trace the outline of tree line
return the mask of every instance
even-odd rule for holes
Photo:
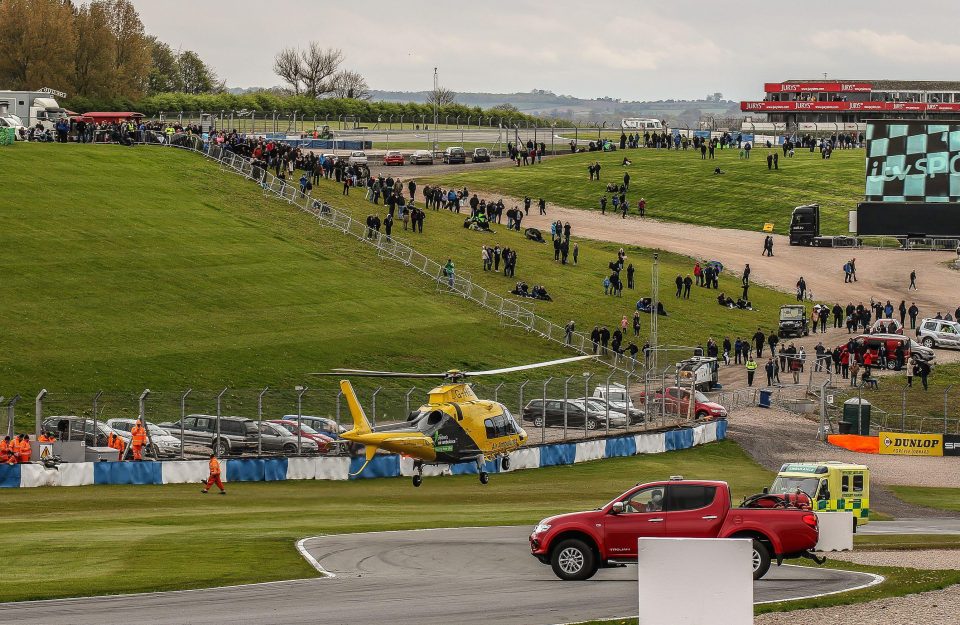
[[[76,4],[68,0],[1,0],[0,8],[0,89],[31,90],[48,87],[69,93],[68,103],[76,108],[93,101],[136,101],[148,95],[171,91],[195,94],[213,92],[223,88],[214,71],[193,51],[174,51],[165,43],[147,34],[137,11],[129,0],[94,0],[86,4]]]

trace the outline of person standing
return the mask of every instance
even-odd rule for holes
[[[758,366],[752,355],[749,355],[745,365],[747,373],[748,386],[752,387],[756,370]]]
[[[774,379],[774,372],[775,366],[774,361],[772,357],[770,357],[765,365],[765,371],[767,378],[767,386],[772,386]]]
[[[633,321],[632,323],[635,337],[638,337],[640,332],[641,326],[641,320],[639,311],[635,311],[633,317]]]
[[[915,303],[916,302],[912,302],[908,310],[910,321],[910,329],[916,329],[916,322],[919,312],[919,310]]]
[[[205,495],[214,484],[219,488],[221,495],[226,495],[225,490],[221,478],[221,470],[219,462],[215,454],[211,454],[209,462],[209,475],[205,487],[200,491]]]
[[[905,300],[901,300],[899,305],[898,310],[900,317],[900,322],[901,326],[905,326],[905,319],[907,312],[907,308],[905,304]]]
[[[138,418],[136,423],[131,430],[131,446],[134,461],[142,461],[142,449],[146,442],[146,431],[143,425],[142,420]]]
[[[857,378],[860,370],[860,366],[855,357],[852,357],[849,366],[849,370],[850,384],[853,388],[857,386]]]
[[[803,301],[806,291],[807,286],[805,280],[801,275],[796,285],[797,291],[797,301]]]
[[[910,274],[910,279],[909,283],[908,290],[917,290],[916,281],[916,271],[912,270]]]
[[[576,241],[573,246],[572,254],[573,256],[573,264],[576,266],[578,263],[579,249],[578,244]]]
[[[919,376],[923,385],[924,391],[928,391],[928,377],[931,369],[928,363],[921,361],[917,361],[917,367]]]
[[[691,288],[693,281],[689,273],[683,281],[683,290],[684,288],[683,297],[685,299],[689,299],[690,297]]]
[[[676,297],[681,299],[684,284],[684,280],[682,276],[678,274],[675,280],[676,288]]]
[[[762,357],[762,352],[765,338],[765,336],[759,327],[758,327],[757,332],[753,336],[756,352],[757,357]]]
[[[573,333],[575,329],[575,324],[574,320],[570,320],[565,327],[565,341],[566,345],[571,345],[572,341]]]
[[[545,201],[542,197],[538,199],[538,203],[539,213],[541,215],[546,215],[546,203]]]
[[[912,388],[912,383],[914,375],[918,372],[917,369],[917,364],[915,360],[911,357],[907,364],[906,374],[907,382],[907,386]]]

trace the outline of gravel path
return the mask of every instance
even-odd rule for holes
[[[897,550],[875,551],[832,552],[827,556],[833,560],[838,560],[871,566],[882,566],[901,567],[932,570],[960,570],[960,550],[932,550]]]
[[[754,621],[755,625],[791,625],[829,623],[865,625],[957,625],[960,612],[960,584],[942,590],[892,598],[887,598],[850,606],[800,610],[783,613],[770,613],[755,617]]]

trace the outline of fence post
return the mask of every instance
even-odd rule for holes
[[[222,445],[221,436],[221,398],[227,391],[229,387],[225,387],[218,395],[216,399],[216,430],[217,438],[213,452],[219,456],[219,449]]]
[[[523,411],[524,407],[523,396],[524,387],[528,384],[530,380],[528,379],[521,383],[519,387],[519,401],[518,412],[521,416],[521,422],[523,417]]]
[[[102,394],[102,390],[99,390],[95,395],[93,399],[92,405],[93,413],[93,446],[99,446],[98,441],[98,436],[99,432],[98,427],[98,401]]]
[[[406,415],[409,416],[410,412],[410,396],[418,387],[414,387],[407,391],[405,397]]]
[[[494,401],[498,401],[498,396],[500,388],[502,387],[504,383],[502,382],[495,387],[494,392]]]
[[[7,424],[6,435],[12,437],[13,439],[15,426],[15,405],[21,397],[18,393],[7,403],[7,416],[8,422]]]
[[[306,386],[299,386],[294,389],[298,391],[297,402],[297,455],[302,455],[302,398],[308,389]]]
[[[190,388],[181,395],[180,402],[180,439],[181,443],[180,448],[180,459],[184,460],[184,423],[186,410],[185,409],[185,404],[187,396],[192,392],[192,388]]]
[[[543,394],[542,398],[543,402],[541,407],[542,409],[541,437],[541,443],[545,443],[546,412],[545,408],[547,395],[547,390],[548,384],[552,381],[553,377],[549,377],[544,381],[543,388]]]
[[[341,414],[341,399],[343,395],[342,391],[338,391],[336,399],[336,422],[339,430],[341,426],[340,420]]]
[[[948,385],[944,392],[944,406],[943,410],[944,426],[944,434],[948,433],[947,432],[948,418],[948,395],[953,386],[952,384]]]
[[[563,436],[563,440],[566,441],[568,424],[568,386],[570,382],[575,376],[572,375],[564,380],[564,415]],[[585,419],[589,409],[586,400],[584,400],[584,411]]]
[[[371,408],[372,408],[373,427],[376,427],[376,423],[377,419],[376,414],[376,398],[382,387],[378,387],[372,394],[372,404]]]
[[[908,386],[905,385],[901,391],[901,427],[900,431],[903,432],[905,431],[906,401],[906,393]],[[858,430],[861,424],[858,419]]]
[[[606,435],[609,436],[610,396],[610,381],[615,373],[611,373],[606,379],[605,384],[605,418],[606,422],[605,426],[606,430]]]
[[[265,387],[260,393],[259,392],[257,405],[258,417],[258,422],[257,426],[258,430],[258,437],[257,456],[260,457],[262,453],[262,401],[264,396],[268,391],[270,387]]]
[[[150,395],[151,391],[147,388],[140,394],[138,402],[138,409],[139,419],[144,429],[148,445],[148,449],[156,451],[152,442],[152,437],[145,416],[145,406],[147,397]],[[94,444],[96,444],[97,435],[94,431]],[[159,454],[154,454],[155,458],[157,458]]]
[[[35,404],[35,417],[36,437],[38,439],[41,428],[43,409],[43,400],[47,393],[47,389],[42,389],[36,397]]]

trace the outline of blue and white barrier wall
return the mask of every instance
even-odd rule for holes
[[[208,462],[204,460],[192,461],[66,463],[50,470],[39,464],[0,465],[0,487],[78,486],[98,484],[154,484],[199,483],[208,477]],[[570,443],[562,443],[523,448],[510,454],[510,471],[580,463],[607,458],[660,453],[693,447],[726,438],[727,421],[721,420],[689,428],[657,433],[648,433]],[[363,463],[363,457],[258,458],[221,460],[224,482],[299,480],[340,480],[408,476],[413,475],[413,460],[395,455],[377,455],[360,476],[351,476]],[[424,476],[472,474],[478,472],[473,462],[451,465],[431,465],[424,468]],[[491,473],[502,472],[497,462],[486,462],[485,470]]]

